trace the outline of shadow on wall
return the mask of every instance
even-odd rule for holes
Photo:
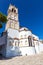
[[[15,47],[11,49],[11,54],[10,52],[9,57],[10,55],[15,57],[16,56],[22,56],[27,55],[25,56],[30,55],[34,55],[35,53],[35,48],[33,47]],[[30,53],[30,51],[31,51],[31,52]]]
[[[22,55],[19,47],[15,47],[15,50],[17,54],[17,56],[21,56]]]
[[[12,57],[15,56],[13,57],[20,56],[22,55],[19,47],[13,47],[11,50],[11,55]]]

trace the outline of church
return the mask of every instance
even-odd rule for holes
[[[1,54],[5,57],[9,57],[22,56],[27,55],[25,56],[29,55],[32,55],[41,53],[43,50],[43,44],[40,40],[39,37],[33,34],[32,31],[25,27],[20,27],[18,15],[18,8],[17,8],[14,6],[10,4],[10,5],[7,12],[8,13],[7,17],[7,21],[5,29],[5,33],[4,31],[3,34],[0,38],[0,54]],[[1,42],[1,40],[2,40],[2,41]]]

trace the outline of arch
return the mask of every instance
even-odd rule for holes
[[[12,8],[12,13],[14,10],[14,8]]]
[[[14,13],[16,13],[16,10],[14,10]]]
[[[32,36],[28,36],[29,47],[30,46],[32,46]]]

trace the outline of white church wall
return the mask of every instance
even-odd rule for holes
[[[14,29],[9,28],[7,31],[8,32],[8,36],[12,38],[18,38],[19,36],[19,31]]]
[[[43,52],[43,44],[39,42],[39,51],[42,52]]]
[[[10,57],[18,55],[17,51],[16,50],[17,46],[18,48],[18,41],[19,40],[15,39],[13,41],[10,39],[6,42],[8,43],[7,46],[6,53],[6,57]]]
[[[12,57],[14,54],[15,53],[13,48],[15,47],[13,46],[7,45],[6,53],[6,57]]]
[[[7,48],[6,51],[6,57],[11,57],[11,53],[12,55],[10,48]]]
[[[11,49],[7,51],[7,53],[6,57],[18,56],[23,55],[21,56],[28,55],[34,55],[35,53],[35,48],[33,47],[12,47]]]
[[[20,47],[21,55],[34,55],[35,53],[35,48],[33,47]]]
[[[9,46],[7,48],[6,57],[11,57],[20,55],[20,48],[16,46],[11,46],[13,47]]]
[[[35,50],[36,54],[38,53],[39,55],[39,41],[34,41],[35,46]]]
[[[19,46],[21,47],[25,46],[29,46],[29,44],[28,39],[27,39],[23,38],[25,39],[20,39],[19,42]]]
[[[27,37],[32,35],[31,31],[21,31],[19,34],[19,38],[29,38]]]
[[[22,46],[18,46],[18,39],[17,41],[15,38],[14,43],[13,42],[11,46],[9,43],[9,42],[8,40],[7,44],[8,42],[6,52],[6,57],[18,56],[23,55],[31,55],[35,54],[35,47],[30,46],[29,48],[28,43],[26,47],[25,41],[29,42],[28,41],[28,39],[22,40],[23,41],[22,45],[23,44]],[[15,47],[15,42],[17,42],[17,45]],[[20,39],[20,41],[21,41],[21,40]],[[19,43],[20,45],[20,42]]]
[[[6,57],[10,57],[11,55],[11,50],[13,46],[12,43],[13,45],[12,41],[13,40],[7,37],[7,41],[6,52]]]
[[[7,46],[6,51],[6,57],[10,57],[11,55],[11,50],[10,52],[11,48],[9,45],[9,43],[7,43],[7,44],[6,48]]]

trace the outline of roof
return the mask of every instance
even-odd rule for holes
[[[28,28],[24,27],[23,27],[18,30],[20,31],[28,31]]]
[[[39,37],[33,34],[32,35],[34,39],[35,40],[39,40]]]

